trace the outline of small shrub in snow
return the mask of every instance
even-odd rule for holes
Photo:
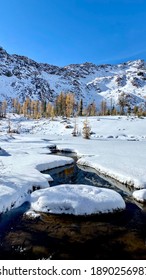
[[[90,138],[91,132],[91,128],[87,119],[86,119],[83,124],[83,128],[82,132],[83,138],[88,139]]]
[[[78,128],[76,121],[76,120],[75,118],[75,123],[72,134],[74,136],[78,136],[79,135]]]

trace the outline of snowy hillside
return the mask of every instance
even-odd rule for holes
[[[104,98],[109,106],[117,104],[120,94],[125,93],[129,98],[131,105],[140,105],[145,103],[146,91],[146,69],[144,60],[131,61],[117,65],[96,65],[91,63],[75,64],[69,65],[64,67],[60,67],[36,62],[26,57],[17,55],[10,55],[0,46],[0,101],[4,99],[11,100],[11,98],[17,98],[22,101],[28,96],[33,99],[45,99],[51,102],[53,102],[57,95],[61,92],[72,92],[76,95],[76,100],[83,98],[85,106],[95,101],[98,106]]]

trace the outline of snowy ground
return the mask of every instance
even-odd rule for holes
[[[59,118],[55,120],[27,120],[18,116],[10,115],[11,127],[14,129],[19,130],[20,134],[8,134],[8,120],[0,120],[0,186],[1,190],[0,195],[0,212],[4,212],[14,207],[17,207],[30,198],[33,187],[48,188],[50,178],[46,178],[40,171],[72,163],[72,158],[61,157],[50,154],[49,146],[55,144],[59,149],[66,150],[70,150],[76,152],[79,158],[78,163],[82,165],[90,166],[103,173],[123,183],[131,186],[136,189],[146,188],[146,169],[145,165],[146,159],[146,119],[140,119],[132,117],[92,117],[88,119],[90,123],[92,133],[90,141],[83,138],[81,134],[83,125],[85,118],[81,117],[76,120],[78,126],[79,136],[73,138],[72,132],[75,121],[73,118],[66,120]]]

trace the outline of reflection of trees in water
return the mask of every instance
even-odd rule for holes
[[[64,174],[67,176],[72,175],[74,171],[74,167],[69,167],[71,168],[68,168],[64,170]]]

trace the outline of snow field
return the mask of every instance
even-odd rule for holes
[[[83,139],[81,134],[77,137],[72,137],[72,128],[66,128],[66,119],[62,122],[61,117],[54,120],[28,120],[14,115],[10,115],[11,120],[13,127],[21,126],[20,134],[9,135],[7,132],[8,120],[0,120],[0,191],[0,212],[4,212],[12,208],[20,206],[23,202],[30,200],[30,194],[34,188],[46,189],[45,203],[48,198],[47,191],[50,195],[49,181],[52,179],[41,173],[41,171],[69,164],[73,162],[72,158],[58,156],[50,154],[49,145],[56,144],[58,149],[76,152],[79,158],[78,163],[82,165],[93,167],[101,173],[113,178],[122,183],[132,186],[133,190],[146,188],[146,170],[145,166],[146,158],[146,119],[140,119],[132,117],[94,117],[88,118],[93,133],[90,140]],[[81,117],[76,119],[79,131],[81,132],[85,118]],[[69,196],[72,191],[72,187],[66,185],[65,197]],[[74,126],[75,120],[71,117],[67,122]],[[82,201],[84,195],[81,193],[75,195],[80,197]],[[42,212],[45,207],[44,201],[42,198]],[[93,212],[98,211],[93,205]],[[54,205],[60,203],[55,199]],[[85,208],[83,212],[88,214]],[[35,205],[39,204],[36,199]],[[145,199],[145,195],[143,195],[143,202]],[[109,210],[107,201],[107,212]],[[40,203],[39,205],[40,212],[41,210]],[[78,214],[81,211],[77,210]],[[36,190],[32,195],[34,196]]]

